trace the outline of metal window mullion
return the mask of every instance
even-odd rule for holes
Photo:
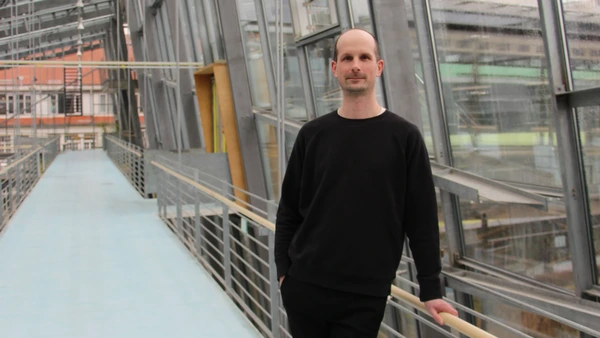
[[[559,161],[564,192],[569,234],[569,246],[573,268],[573,276],[575,283],[576,296],[585,297],[585,291],[591,288],[597,281],[595,261],[595,256],[592,239],[592,229],[586,190],[580,140],[576,112],[566,101],[557,99],[556,95],[572,89],[572,82],[565,30],[561,7],[557,0],[539,0],[539,8],[545,45],[549,76],[552,95],[551,102],[554,112],[558,149]]]
[[[277,106],[275,103],[277,96],[277,89],[275,85],[275,66],[273,61],[273,57],[271,53],[272,49],[271,48],[272,44],[268,28],[264,7],[263,0],[255,0],[255,8],[257,16],[257,20],[261,42],[261,46],[263,50],[263,60],[265,64],[265,68],[267,77],[267,83],[270,96],[271,108],[272,109]]]
[[[338,23],[342,31],[346,30],[352,27],[352,23],[350,9],[348,2],[350,0],[335,0],[337,9]]]
[[[437,54],[435,35],[433,29],[433,19],[429,0],[413,0],[412,5],[418,46],[421,58],[426,99],[434,144],[435,158],[440,163],[449,166],[453,166],[452,152],[444,104],[441,75]],[[441,201],[449,247],[450,265],[454,265],[454,260],[465,254],[464,247],[464,239],[461,225],[460,208],[457,198],[448,192],[440,190]]]

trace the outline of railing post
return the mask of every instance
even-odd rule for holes
[[[182,211],[183,205],[182,194],[181,189],[182,191],[182,182],[178,179],[176,179],[176,204],[177,222],[176,220],[177,232],[178,236],[183,239],[184,238],[183,221],[183,215]]]
[[[223,237],[223,243],[224,274],[225,279],[226,283],[227,293],[231,293],[232,291],[231,261],[230,255],[230,233],[229,214],[229,210],[227,204],[222,203],[222,208],[223,216],[222,214]],[[224,181],[222,188],[222,195],[227,197],[228,190],[228,186]]]
[[[46,157],[46,148],[45,146],[41,148],[41,172],[45,172],[47,170]],[[40,174],[41,176],[41,173]]]
[[[195,231],[195,248],[197,253],[199,257],[202,257],[202,232],[200,212],[200,191],[197,189],[195,189],[194,199]],[[194,181],[198,183],[198,171],[194,171]]]
[[[271,305],[270,303],[271,321],[271,329],[274,338],[278,338],[281,336],[280,323],[280,308],[279,285],[276,268],[274,254],[275,233],[273,231],[269,231],[268,236],[268,247],[269,269],[269,286]],[[268,201],[267,205],[268,219],[271,222],[275,223],[276,210],[277,206],[272,201]]]
[[[15,184],[12,172],[15,169],[9,168],[6,173],[8,177],[8,189],[7,204],[8,218],[12,214],[12,210],[14,210],[14,190],[15,190],[14,186]],[[10,166],[12,162],[9,158],[8,162],[8,166]]]

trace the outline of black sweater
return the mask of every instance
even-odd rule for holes
[[[345,119],[335,111],[307,123],[300,130],[294,145],[285,175],[276,219],[275,256],[278,277],[288,274],[299,280],[329,288],[373,296],[386,296],[390,294],[390,285],[394,280],[403,249],[404,237],[408,236],[418,273],[417,278],[421,288],[420,299],[424,301],[441,297],[440,275],[441,267],[436,196],[426,147],[418,128],[392,112],[387,111],[375,117],[364,119]]]

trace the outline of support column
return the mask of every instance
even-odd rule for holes
[[[237,129],[241,150],[242,160],[248,191],[253,194],[267,198],[265,177],[263,172],[258,134],[252,110],[252,105],[247,68],[243,48],[243,44],[241,36],[237,6],[235,1],[223,1],[218,4],[218,11],[222,16],[224,12],[226,17],[221,18],[223,39],[226,57],[228,72],[235,112]],[[251,204],[262,210],[266,209],[266,204],[251,196]]]
[[[417,90],[415,83],[413,58],[411,48],[410,34],[404,1],[392,0],[373,0],[372,5],[374,30],[379,42],[381,56],[385,62],[382,78],[385,104],[387,109],[401,116],[417,126],[423,131]]]
[[[165,85],[162,81],[162,75],[159,69],[152,69],[150,79],[152,91],[156,100],[156,106],[155,115],[160,133],[160,139],[162,143],[158,149],[172,150],[177,148],[175,138],[174,124],[171,118],[167,104],[168,102]],[[158,35],[156,22],[156,18],[152,10],[146,7],[144,10],[143,31],[145,35],[147,61],[163,61],[158,56],[157,37]]]
[[[594,271],[596,270],[592,237],[592,227],[582,165],[580,140],[576,113],[575,109],[569,106],[567,101],[557,99],[556,95],[571,91],[573,87],[562,8],[556,0],[539,0],[539,7],[547,59],[550,84],[552,92],[551,104],[554,112],[558,151],[567,217],[569,245],[573,267],[573,276],[575,283],[576,296],[585,297],[585,291],[591,289],[596,282]]]
[[[153,108],[151,102],[154,94],[152,86],[148,86],[146,72],[145,68],[141,70],[137,70],[137,74],[140,100],[144,114],[147,137],[150,149],[158,149],[158,145],[160,142],[160,136],[157,128],[156,117],[156,112]],[[129,20],[128,22],[131,34],[131,41],[135,60],[140,61],[148,61],[143,51],[143,43],[142,38],[145,33],[143,29],[143,25],[138,17],[138,1],[128,0],[129,2],[129,7],[133,12],[128,15]]]
[[[193,71],[191,68],[180,68],[180,88],[176,88],[181,92],[181,97],[183,113],[183,119],[182,123],[187,132],[188,143],[190,148],[201,148],[203,145],[200,132],[200,122],[198,116],[198,107],[194,96]],[[183,0],[176,0],[181,2],[179,5],[179,13],[176,11],[177,5],[175,1],[168,1],[163,4],[166,6],[170,27],[170,32],[176,32],[176,25],[180,25],[179,30],[179,48],[180,62],[194,62],[191,56],[190,45],[191,38],[189,32],[190,30],[185,19],[179,19],[185,17],[185,9]],[[175,34],[171,34],[173,39],[177,38]]]

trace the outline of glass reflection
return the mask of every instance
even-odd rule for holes
[[[463,229],[465,241],[466,255],[487,264],[570,290],[574,290],[574,280],[572,270],[572,262],[568,244],[568,228],[564,204],[560,202],[552,203],[547,212],[523,205],[486,202],[475,204],[470,201],[461,200],[461,214],[463,218]]]
[[[279,200],[278,169],[278,165],[277,130],[275,126],[256,120],[259,141],[260,145],[261,159],[267,187],[267,194],[269,199],[277,201]]]
[[[291,4],[291,9],[294,25],[295,38],[298,39],[303,37],[326,29],[334,25],[338,24],[337,11],[335,3],[335,0],[315,0],[311,1],[297,0],[290,0]]]
[[[600,3],[594,4],[590,1],[567,1],[561,0],[563,8],[567,35],[572,74],[574,82],[575,89],[583,89],[600,85],[600,46],[597,41],[598,33],[600,30]]]
[[[372,21],[370,14],[370,5],[368,0],[351,0],[350,3],[351,8],[351,13],[353,20],[355,28],[360,28],[365,30],[373,34],[374,32]],[[411,3],[408,0],[407,3]]]
[[[494,8],[489,1],[471,1],[462,5],[455,1],[433,0],[432,4],[437,28],[435,34],[439,57],[444,95],[455,166],[489,178],[521,184],[550,187],[562,187],[554,139],[552,111],[549,105],[549,86],[543,51],[543,42],[539,28],[540,24],[537,7],[522,5],[508,5]],[[454,25],[462,25],[464,29],[453,29]],[[501,26],[508,29],[500,31]],[[494,27],[488,26],[493,21]]]
[[[590,204],[589,205],[593,229],[593,238],[596,257],[596,262],[598,265],[598,271],[600,271],[600,107],[588,107],[586,108],[578,108],[578,119],[580,131],[580,136],[585,174],[585,180]]]
[[[506,303],[500,302],[492,298],[482,298],[473,296],[473,309],[498,321],[509,327],[534,337],[580,337],[579,331],[565,325],[543,316],[517,308]],[[498,324],[490,322],[483,322],[478,320],[475,324],[489,333],[497,337],[512,338],[519,338],[523,336],[522,334],[517,334]]]
[[[275,6],[275,2],[278,1],[283,5],[283,20],[284,26],[283,30],[284,42],[282,49],[284,54],[283,58],[284,78],[285,111],[286,117],[301,121],[307,121],[307,114],[298,58],[298,50],[293,46],[294,42],[293,30],[290,10],[289,1],[285,0],[263,0],[265,15],[267,22],[270,38],[271,58],[273,61],[274,70],[276,66],[277,50],[276,19],[278,15]]]
[[[255,8],[253,0],[237,0],[238,12],[239,17],[247,67],[248,71],[249,86],[252,94],[253,105],[256,107],[266,108],[271,106],[270,97],[268,89],[267,75],[263,58],[263,52],[261,44],[261,37],[259,32]]]
[[[483,0],[469,2],[432,0],[433,15],[445,106],[455,166],[475,174],[546,194],[554,194],[561,199],[562,187],[554,126],[553,112],[549,104],[550,92],[537,2],[528,2],[524,4],[508,3],[498,6]],[[492,265],[568,289],[573,289],[572,261],[569,254],[567,226],[563,201],[558,199],[551,203],[547,212],[526,205],[504,204],[487,201],[477,204],[461,199],[461,213],[468,256]]]
[[[336,36],[321,40],[307,47],[309,67],[311,74],[313,91],[316,105],[316,116],[322,116],[336,109],[341,105],[342,97],[342,92],[336,79],[331,70],[331,61],[333,57]]]

